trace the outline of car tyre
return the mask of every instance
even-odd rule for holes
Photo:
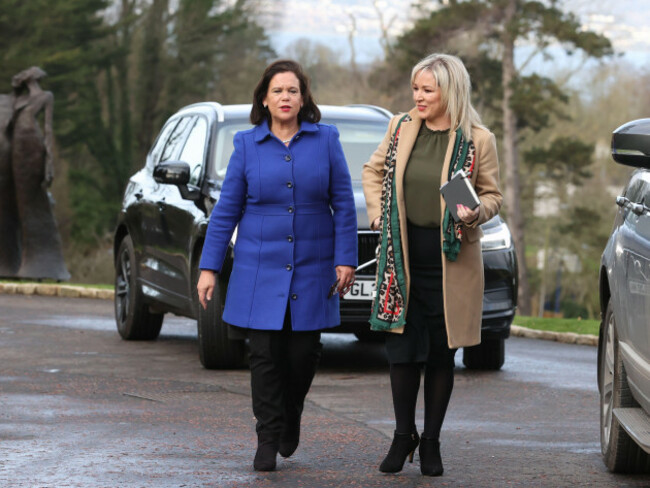
[[[240,368],[245,365],[245,340],[233,340],[228,337],[228,325],[223,321],[222,316],[224,303],[222,290],[227,286],[218,278],[211,300],[207,302],[206,310],[199,303],[198,308],[199,311],[197,323],[198,331],[199,355],[201,364],[207,369],[231,369]]]
[[[620,352],[614,313],[610,299],[601,328],[601,339],[599,345],[599,359],[598,372],[600,396],[600,428],[602,453],[605,464],[610,471],[624,473],[635,473],[648,472],[650,468],[650,456],[637,445],[618,421],[613,413],[614,408],[634,408],[639,406],[633,397],[627,381],[627,376]]]
[[[463,353],[463,363],[468,369],[483,370],[499,370],[503,365],[505,361],[505,339],[501,338],[495,339],[483,339],[479,345],[464,348]]]
[[[155,340],[159,335],[164,317],[163,313],[152,313],[144,300],[143,294],[138,282],[136,261],[134,247],[131,237],[127,234],[121,242],[118,251],[117,258],[115,262],[115,293],[114,302],[115,318],[118,332],[124,340]]]

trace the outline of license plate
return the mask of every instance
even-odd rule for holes
[[[349,300],[371,300],[374,298],[375,288],[375,280],[358,280],[354,282],[350,290],[344,297],[344,299]]]

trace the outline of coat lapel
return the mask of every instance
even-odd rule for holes
[[[398,190],[397,197],[399,201],[403,200],[403,179],[406,167],[419,132],[421,125],[421,120],[417,112],[417,107],[408,112],[412,120],[407,122],[403,122],[401,126],[401,130],[398,144],[396,158],[395,183]]]

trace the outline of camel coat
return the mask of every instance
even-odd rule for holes
[[[480,240],[483,234],[478,226],[496,215],[501,205],[502,195],[499,189],[499,171],[495,136],[484,127],[472,127],[472,137],[476,150],[476,164],[471,179],[481,203],[477,221],[465,226],[460,252],[456,261],[452,262],[443,257],[443,290],[445,317],[449,348],[455,348],[472,346],[480,343],[484,284],[483,262]],[[416,108],[410,111],[411,121],[402,122],[396,157],[395,181],[406,281],[407,311],[410,286],[407,222],[403,185],[405,170],[422,123]],[[386,135],[363,169],[362,178],[369,223],[381,216],[381,193],[387,149],[401,115],[392,118]],[[446,182],[455,139],[455,132],[450,130],[448,146],[442,171],[441,183]],[[441,195],[441,222],[443,222],[445,203]],[[403,333],[403,326],[390,332]]]

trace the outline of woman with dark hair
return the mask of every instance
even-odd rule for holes
[[[482,123],[471,103],[471,86],[469,74],[459,57],[434,53],[414,65],[411,74],[411,88],[415,106],[410,112],[393,117],[382,143],[364,166],[363,182],[369,220],[373,229],[381,230],[377,278],[377,291],[370,321],[372,329],[386,331],[386,350],[390,365],[390,378],[396,424],[393,442],[379,469],[383,472],[399,472],[408,456],[411,461],[418,444],[422,474],[436,477],[443,474],[439,437],[454,383],[454,356],[457,348],[476,345],[480,342],[483,298],[483,267],[480,240],[482,232],[478,226],[498,213],[503,198],[498,186],[499,176],[495,137]],[[459,204],[456,209],[459,220],[455,221],[439,190],[440,186],[461,170],[467,175],[481,203],[474,210]],[[424,430],[420,438],[416,429],[415,415],[422,370],[424,370]]]
[[[349,171],[335,127],[319,123],[320,113],[310,93],[309,82],[298,63],[282,59],[268,66],[255,89],[251,117],[254,128],[237,133],[234,138],[234,150],[229,163],[220,198],[211,215],[203,250],[197,287],[201,305],[205,308],[213,296],[216,278],[222,267],[233,232],[238,225],[232,273],[230,277],[223,316],[224,321],[245,331],[249,340],[253,413],[257,421],[258,446],[254,461],[254,470],[274,471],[278,452],[284,457],[290,457],[298,446],[303,405],[320,358],[320,331],[340,324],[339,297],[352,285],[357,258],[357,232],[356,213]]]

